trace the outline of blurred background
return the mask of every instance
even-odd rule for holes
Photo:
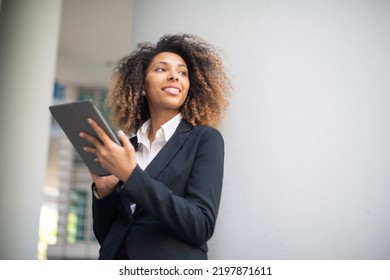
[[[215,234],[209,243],[210,259],[390,259],[390,85],[390,1],[386,0],[272,0],[213,0],[209,1],[171,0],[1,0],[0,5],[0,164],[0,259],[97,259],[99,247],[92,231],[90,179],[87,170],[62,131],[51,117],[48,108],[52,104],[92,98],[108,118],[109,111],[103,105],[115,61],[127,54],[141,41],[156,42],[163,34],[190,33],[199,35],[220,49],[234,86],[234,92],[229,110],[219,128],[225,139],[225,171],[223,195]]]

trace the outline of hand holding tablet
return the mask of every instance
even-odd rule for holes
[[[83,160],[91,172],[101,176],[110,175],[110,172],[103,168],[99,162],[95,161],[96,156],[93,154],[84,150],[84,147],[91,146],[91,143],[80,137],[80,133],[84,132],[94,137],[99,138],[87,120],[90,119],[94,120],[96,123],[116,144],[121,145],[121,143],[96,106],[90,101],[79,101],[75,102],[49,106],[49,110],[65,133],[71,142],[77,152]]]

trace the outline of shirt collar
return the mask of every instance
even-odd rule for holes
[[[182,119],[182,117],[181,113],[178,113],[177,115],[167,122],[161,126],[161,128],[164,132],[164,134],[166,142],[170,139],[176,130]]]
[[[166,142],[170,139],[176,130],[182,119],[182,117],[181,113],[178,113],[178,114],[168,121],[161,126],[157,133],[156,139]],[[149,143],[148,136],[149,132],[151,123],[150,119],[145,122],[137,132],[137,135],[138,143],[143,144],[145,144],[145,142]]]

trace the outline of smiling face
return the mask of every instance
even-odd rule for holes
[[[163,52],[156,55],[152,60],[146,70],[145,81],[145,90],[151,116],[156,112],[161,110],[175,114],[179,112],[187,97],[190,84],[187,66],[184,60],[177,54],[169,52]]]

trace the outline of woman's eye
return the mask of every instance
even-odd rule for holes
[[[158,68],[157,67],[156,72],[165,72],[165,69],[163,68]]]
[[[185,71],[179,71],[178,73],[183,76],[187,76],[187,72]]]

